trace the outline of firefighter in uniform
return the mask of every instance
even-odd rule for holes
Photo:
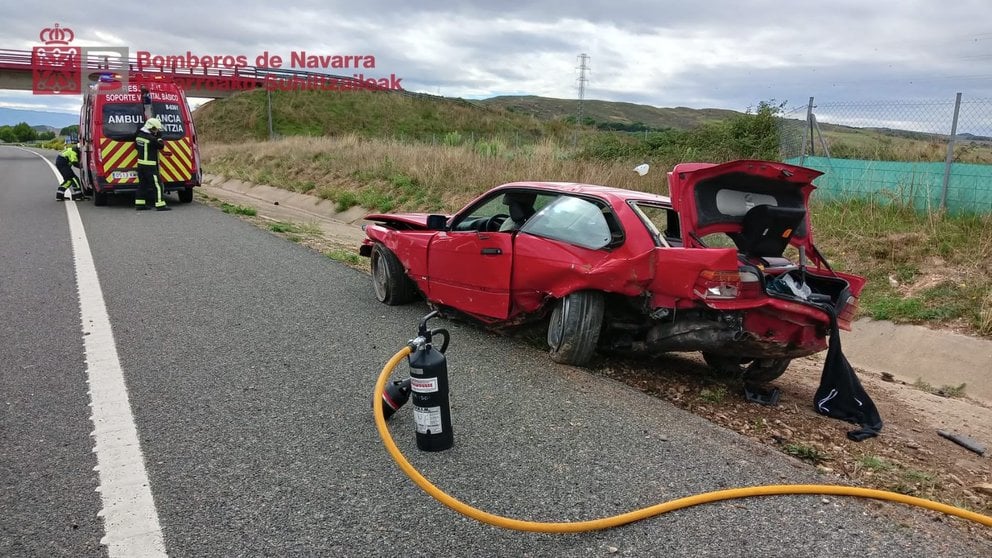
[[[135,141],[138,157],[137,166],[138,170],[139,186],[135,199],[136,210],[150,210],[152,203],[157,211],[162,211],[172,210],[166,204],[163,197],[163,188],[160,180],[158,162],[159,152],[164,149],[164,142],[161,138],[163,126],[160,120],[154,117],[148,119],[143,126],[137,133]]]
[[[71,197],[73,200],[82,199],[83,195],[78,178],[72,169],[72,165],[80,169],[80,150],[78,146],[71,146],[62,151],[57,157],[55,163],[57,169],[63,178],[63,182],[58,186],[57,191],[56,198],[59,202],[64,200],[66,190],[71,187]]]

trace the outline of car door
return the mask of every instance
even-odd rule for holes
[[[484,200],[458,218],[450,230],[438,233],[431,242],[428,255],[428,298],[433,302],[454,308],[485,320],[499,320],[508,318],[510,307],[510,281],[513,257],[513,233],[477,229],[498,228],[501,219],[489,221],[493,216],[506,215],[506,206],[501,203],[502,194]]]

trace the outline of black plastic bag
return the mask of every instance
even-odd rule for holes
[[[834,308],[825,304],[819,307],[828,312],[831,319],[831,329],[828,349],[819,386],[814,396],[814,407],[818,413],[857,424],[862,428],[847,433],[847,437],[856,442],[878,435],[883,424],[874,402],[864,390],[856,374],[843,353],[841,347],[840,333]]]

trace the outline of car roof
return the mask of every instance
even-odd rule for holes
[[[612,202],[623,202],[630,200],[670,203],[669,197],[653,193],[592,184],[568,182],[522,181],[500,185],[492,190],[509,190],[517,188],[537,189],[554,192],[592,195],[606,199]]]

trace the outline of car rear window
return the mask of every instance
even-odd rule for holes
[[[133,140],[138,130],[144,123],[144,106],[138,103],[110,103],[102,105],[104,134],[107,138],[117,140]],[[155,102],[151,105],[153,113],[163,124],[162,138],[168,140],[179,139],[185,135],[185,126],[180,105],[176,103]]]
[[[106,138],[117,140],[133,140],[137,131],[144,122],[143,109],[142,104],[132,103],[109,103],[103,105],[102,110],[103,133]]]
[[[181,138],[185,135],[185,127],[181,109],[179,103],[153,102],[153,113],[163,124],[163,128],[162,138],[168,140],[173,140]]]
[[[681,230],[678,215],[672,208],[650,203],[635,201],[630,204],[648,229],[658,246],[681,246]]]

